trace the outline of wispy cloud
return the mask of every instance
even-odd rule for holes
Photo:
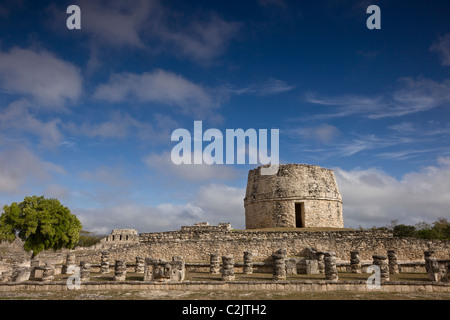
[[[107,83],[99,85],[96,89],[94,96],[95,98],[113,103],[122,102],[129,99],[140,102],[146,102],[178,107],[183,113],[206,116],[212,116],[212,110],[216,109],[219,105],[207,88],[199,84],[196,84],[179,75],[169,71],[158,69],[151,72],[145,72],[141,74],[127,73],[117,73],[112,75]]]
[[[176,49],[170,51],[176,54],[179,53],[183,56],[202,64],[207,64],[213,59],[223,54],[228,46],[232,39],[236,38],[241,27],[241,23],[237,22],[230,22],[223,19],[213,12],[207,19],[192,21],[183,28],[179,28],[175,31],[167,21],[154,28],[155,34],[166,44]]]
[[[98,1],[80,0],[80,6],[82,10],[82,24],[83,32],[88,35],[91,49],[90,67],[98,66],[101,62],[100,57],[108,51],[104,48],[122,49],[123,48],[143,50],[152,54],[167,54],[183,59],[187,59],[203,65],[209,64],[215,59],[225,53],[232,40],[238,38],[241,27],[241,23],[233,21],[228,21],[220,17],[217,13],[210,11],[193,16],[188,16],[183,12],[175,9],[168,3],[156,0],[132,0]],[[54,27],[55,31],[63,23],[62,19],[61,10],[53,4],[47,9],[57,22]]]
[[[436,52],[439,54],[441,61],[442,65],[446,66],[450,66],[450,33],[447,34],[441,37],[431,46],[430,51]]]
[[[158,5],[156,1],[146,1],[142,0],[126,1],[123,0],[109,1],[106,6],[104,1],[90,1],[82,0],[80,6],[83,10],[82,16],[83,30],[91,34],[95,41],[105,44],[115,46],[120,46],[143,47],[144,45],[141,34],[152,9],[157,9]]]
[[[75,137],[84,136],[91,138],[112,139],[119,139],[133,137],[144,141],[148,141],[154,143],[170,140],[170,128],[176,128],[178,123],[168,116],[157,114],[153,115],[153,121],[143,121],[135,118],[127,113],[118,111],[113,111],[107,119],[95,121],[85,121],[81,123],[71,122],[63,125],[64,130]]]
[[[346,95],[330,97],[319,96],[309,93],[305,95],[305,100],[310,103],[325,106],[335,107],[337,111],[326,113],[319,113],[310,117],[316,119],[327,119],[351,116],[356,115],[366,117],[372,119],[378,119],[392,117],[398,117],[410,114],[422,112],[450,103],[450,79],[439,82],[423,78],[412,79],[414,78],[400,78],[397,83],[397,87],[394,91],[374,96],[350,95]]]
[[[52,174],[62,174],[66,172],[62,166],[43,160],[27,148],[19,144],[16,143],[4,145],[0,150],[0,192],[15,194],[26,194],[33,186],[38,185],[47,184],[52,182]]]
[[[58,118],[48,121],[41,120],[34,110],[32,103],[25,99],[21,99],[13,102],[3,109],[0,115],[0,128],[2,129],[2,133],[10,137],[16,136],[19,137],[26,137],[26,134],[31,134],[37,136],[39,139],[39,145],[48,148],[54,148],[58,146],[65,135],[60,130],[61,120]]]
[[[221,164],[217,164],[209,165],[205,163],[199,164],[185,164],[175,165],[172,161],[170,152],[164,152],[160,154],[152,153],[146,156],[143,160],[147,166],[159,172],[164,172],[164,173],[186,181],[201,181],[214,180],[218,181],[223,180],[232,180],[238,177],[238,171],[229,165]],[[193,152],[192,156],[194,156]]]
[[[327,124],[323,124],[321,125],[312,127],[298,128],[290,128],[283,130],[287,135],[294,137],[298,136],[302,139],[307,140],[313,140],[317,142],[326,144],[332,141],[338,137],[341,133],[337,127]]]
[[[370,134],[366,135],[360,134],[350,134],[350,135],[342,137],[326,145],[326,147],[319,148],[315,148],[311,145],[310,140],[304,136],[300,136],[303,140],[303,144],[295,144],[295,147],[300,149],[303,154],[307,153],[311,155],[318,155],[319,159],[353,157],[360,154],[369,152],[375,157],[388,158],[390,155],[392,159],[399,159],[403,152],[412,153],[406,150],[415,150],[417,155],[422,150],[429,150],[429,147],[423,147],[423,143],[430,143],[436,140],[430,137],[418,137],[414,135],[408,136],[393,134],[388,134],[380,135]],[[325,137],[334,138],[335,130],[339,130],[333,128],[327,129],[325,126]],[[288,132],[289,136],[297,141],[299,133],[294,133]],[[395,152],[389,150],[393,148],[397,148]],[[313,127],[313,132],[316,130]],[[319,135],[316,139],[320,137]]]
[[[275,78],[271,78],[264,83],[260,84],[254,84],[247,87],[241,88],[236,88],[230,87],[223,89],[228,93],[239,95],[244,94],[252,94],[260,96],[267,96],[274,95],[286,92],[293,90],[296,86],[287,84],[286,82]]]

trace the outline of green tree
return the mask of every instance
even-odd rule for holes
[[[88,231],[84,230],[81,230],[80,233],[79,241],[76,244],[76,246],[84,247],[88,247],[96,244],[100,242],[100,239],[104,237],[104,235],[98,235],[93,232]]]
[[[450,222],[445,218],[440,217],[440,218],[437,219],[437,221],[433,222],[433,231],[434,229],[436,233],[438,238],[441,239],[450,239]]]
[[[412,237],[416,236],[416,228],[413,226],[401,224],[400,225],[396,225],[393,230],[393,235],[397,237]]]
[[[44,250],[50,249],[57,250],[63,248],[71,248],[79,241],[79,233],[82,228],[81,224],[77,217],[71,213],[69,209],[65,207],[56,199],[47,199],[42,196],[33,196],[31,197],[26,197],[23,202],[17,203],[15,202],[10,205],[5,205],[3,209],[4,211],[0,217],[0,240],[4,240],[13,241],[17,236],[24,241],[24,249],[27,251],[33,250],[32,258]]]

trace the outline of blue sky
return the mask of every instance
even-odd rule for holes
[[[0,2],[0,203],[4,205],[34,194],[57,198],[79,217],[85,229],[107,234],[113,228],[136,228],[140,232],[172,230],[201,221],[230,222],[234,228],[244,228],[243,200],[248,171],[256,165],[173,165],[169,155],[176,143],[169,140],[173,129],[184,128],[192,132],[195,119],[202,121],[204,129],[280,129],[280,163],[308,163],[334,169],[344,201],[344,222],[347,227],[386,225],[396,218],[401,223],[431,222],[440,217],[449,217],[450,194],[450,25],[448,1],[322,1],[308,2],[276,0],[232,1],[16,1]],[[81,30],[68,30],[66,8],[74,3],[81,8]],[[381,8],[381,30],[368,30],[366,8],[373,3]]]

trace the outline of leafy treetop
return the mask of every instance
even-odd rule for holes
[[[13,241],[17,236],[24,241],[24,249],[27,251],[33,250],[33,257],[43,250],[51,249],[56,250],[63,248],[71,248],[79,241],[79,233],[82,228],[82,225],[76,216],[72,214],[68,208],[63,206],[57,199],[47,199],[42,196],[27,197],[20,203],[15,202],[10,205],[5,205],[3,209],[4,211],[0,217],[0,240],[4,240]]]

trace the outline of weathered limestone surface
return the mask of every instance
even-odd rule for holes
[[[110,273],[109,255],[109,252],[105,251],[101,252],[101,264],[100,273],[102,274],[106,274]]]
[[[286,260],[287,252],[285,248],[283,248],[276,251],[276,252],[272,254],[273,264],[273,275],[272,279],[275,280],[286,280]]]
[[[139,236],[137,230],[133,229],[113,229],[110,235],[106,237],[101,239],[101,244],[113,245],[118,243],[121,244],[128,244],[135,243],[139,242]]]
[[[359,256],[359,251],[351,251],[350,254],[351,254],[350,263],[352,273],[355,273],[360,274],[361,272],[361,262]]]
[[[316,254],[318,265],[319,274],[324,274],[325,272],[325,266],[324,257],[325,253],[323,252],[317,252]]]
[[[185,264],[181,257],[173,257],[171,262],[169,261],[158,259],[145,258],[144,280],[147,281],[170,282],[176,281],[177,282],[183,281],[185,277]]]
[[[38,260],[31,260],[30,263],[31,272],[30,277],[33,277],[34,279],[36,272],[36,267],[39,267],[40,265],[40,261]]]
[[[289,275],[297,274],[297,260],[295,259],[286,259],[285,263],[286,265],[286,274]]]
[[[75,253],[71,252],[73,253],[68,253],[66,257],[66,262],[64,266],[63,265],[62,273],[65,274],[73,274],[74,271],[76,266],[76,257]]]
[[[388,257],[389,273],[392,274],[397,274],[399,273],[398,260],[397,255],[395,250],[388,250],[387,253]]]
[[[380,270],[380,278],[381,282],[385,281],[389,281],[389,268],[388,263],[387,261],[388,257],[384,255],[373,255],[373,264],[379,266]]]
[[[145,258],[143,257],[136,257],[136,263],[135,272],[138,273],[144,273],[145,265]]]
[[[246,224],[246,229],[277,227],[296,227],[296,220],[295,203],[303,203],[304,215],[302,219],[302,227],[343,227],[342,198],[339,192],[333,171],[313,165],[293,164],[279,165],[279,172],[275,175],[260,175],[261,167],[249,171],[246,195],[244,200]]]
[[[41,281],[47,282],[52,281],[54,280],[55,270],[55,266],[53,265],[47,265],[43,267],[43,275],[41,279]]]
[[[235,279],[234,266],[234,257],[231,255],[225,255],[223,256],[222,257],[222,280],[227,281],[231,281]]]
[[[252,274],[253,272],[253,258],[252,260],[253,255],[252,252],[246,251],[244,253],[244,258],[243,256],[244,262],[243,273],[246,274]]]
[[[306,263],[306,274],[312,275],[315,274],[320,274],[319,265],[318,260],[311,260],[309,259],[305,261]]]
[[[336,256],[335,252],[331,251],[329,252],[325,252],[324,256],[325,268],[325,278],[328,280],[337,281],[338,279],[338,271],[336,265]]]
[[[111,261],[122,259],[133,261],[137,256],[158,258],[170,260],[173,255],[188,257],[189,261],[209,261],[211,252],[216,252],[222,255],[232,255],[236,257],[242,257],[245,251],[251,251],[253,255],[253,261],[271,261],[272,253],[282,247],[287,248],[287,257],[303,256],[303,251],[307,248],[313,246],[320,252],[332,250],[336,252],[336,261],[348,261],[351,251],[359,251],[359,260],[364,261],[371,261],[374,254],[386,254],[387,250],[395,249],[398,261],[423,261],[423,252],[429,249],[429,240],[409,238],[399,238],[393,237],[391,232],[383,231],[320,231],[316,232],[308,231],[272,231],[228,230],[221,228],[214,230],[209,227],[196,226],[194,231],[174,231],[151,233],[140,233],[140,243],[132,244],[116,245],[108,249]],[[432,248],[436,248],[436,259],[447,259],[450,255],[450,240],[434,240],[430,242]],[[74,250],[77,256],[77,260],[84,260],[94,263],[99,263],[99,255],[104,249],[90,249]],[[39,254],[44,260],[50,259],[64,263],[66,256],[52,251]],[[321,261],[318,256],[319,270],[321,270]]]
[[[216,252],[217,253],[211,253],[210,256],[210,273],[215,274],[219,274],[220,272],[220,254]]]
[[[80,264],[80,279],[82,282],[89,281],[90,277],[90,274],[91,264],[86,261],[81,261]]]
[[[0,282],[13,282],[18,283],[23,282],[29,280],[31,273],[31,269],[32,268],[28,267],[15,266],[13,270],[4,271],[4,272],[0,274]]]
[[[125,260],[120,259],[115,261],[115,275],[113,279],[115,281],[125,281],[126,279],[126,277],[127,269]]]
[[[430,280],[434,282],[449,282],[449,275],[450,261],[440,262],[437,260],[435,254],[437,253],[433,250],[424,251],[425,264],[425,268]]]

